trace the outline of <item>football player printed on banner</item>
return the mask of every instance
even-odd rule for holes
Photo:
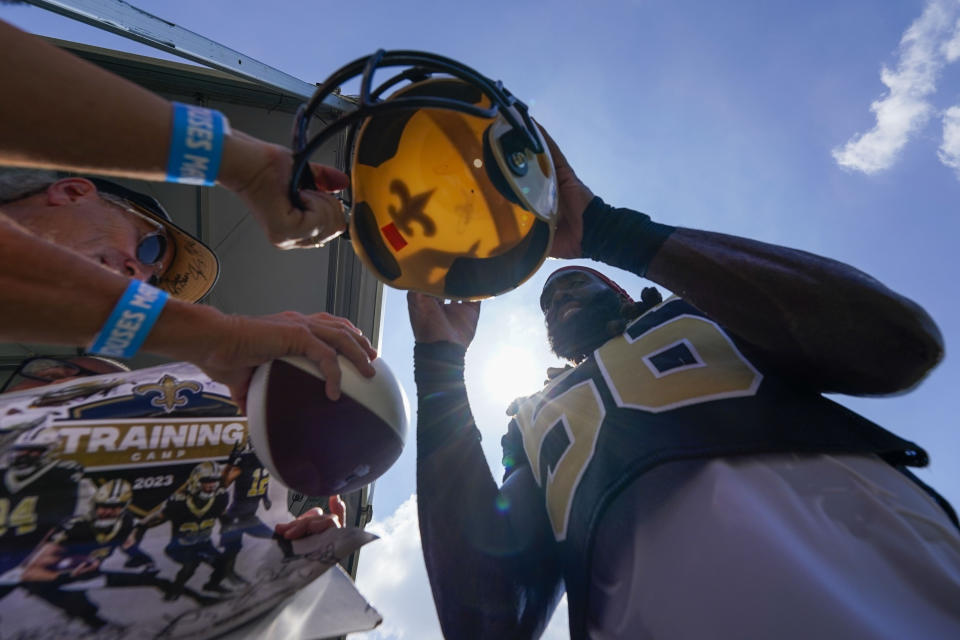
[[[80,620],[93,630],[99,630],[112,623],[100,616],[99,607],[87,597],[87,589],[99,587],[153,587],[165,595],[173,591],[174,583],[159,576],[153,558],[140,549],[135,534],[136,519],[128,509],[134,495],[130,483],[123,479],[112,479],[102,484],[95,492],[88,513],[73,517],[58,525],[27,562],[21,576],[21,585],[30,594],[43,599],[64,612],[67,616]],[[118,548],[127,556],[122,571],[103,570],[102,565]],[[186,590],[188,594],[201,604],[210,603],[213,599]]]
[[[60,439],[56,430],[41,424],[21,433],[9,448],[0,468],[0,598],[4,597],[18,584],[23,562],[53,528],[76,513],[82,486],[90,482],[83,479],[83,467],[75,462],[56,459]]]
[[[171,525],[171,538],[163,552],[181,567],[175,577],[173,588],[164,595],[166,600],[175,600],[184,592],[187,583],[203,562],[213,568],[210,577],[202,587],[204,591],[225,594],[230,592],[221,583],[226,574],[226,557],[210,542],[214,526],[227,509],[229,497],[221,482],[222,473],[220,465],[216,462],[208,460],[200,463],[194,467],[184,488],[171,495],[158,510],[145,518],[135,529],[134,534],[137,541],[141,540],[145,531],[169,521]]]
[[[250,582],[236,571],[236,560],[242,548],[244,534],[258,538],[275,539],[285,559],[294,557],[292,543],[278,534],[255,514],[261,505],[268,511],[272,505],[268,493],[270,476],[268,471],[258,459],[248,439],[243,445],[236,446],[222,472],[222,483],[224,488],[232,488],[232,498],[226,511],[221,517],[220,540],[226,565],[226,578],[236,584],[246,584]]]

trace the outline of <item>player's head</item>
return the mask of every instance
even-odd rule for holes
[[[91,509],[91,518],[93,526],[98,529],[109,529],[115,526],[120,519],[132,500],[133,494],[132,487],[129,482],[123,479],[112,479],[101,485],[95,492]]]
[[[191,495],[200,499],[205,500],[212,498],[216,493],[221,483],[221,469],[219,464],[213,461],[204,461],[193,468],[187,483],[187,492]]]
[[[345,66],[328,79],[298,116],[295,137],[295,176],[320,143],[342,129],[347,128],[350,177],[350,239],[358,256],[376,276],[391,287],[422,292],[449,299],[480,299],[515,288],[537,270],[549,252],[555,228],[557,195],[555,171],[547,144],[523,104],[501,85],[453,60],[418,51],[381,51]],[[359,105],[307,141],[307,129],[323,99],[346,80],[362,74]],[[392,76],[373,85],[373,73],[389,68]]]
[[[554,271],[546,280],[540,299],[541,310],[544,314],[548,335],[552,350],[560,357],[578,363],[609,339],[621,333],[628,322],[661,301],[660,293],[652,287],[644,289],[641,302],[637,302],[621,287],[605,275],[589,267],[567,266]]]
[[[0,170],[0,210],[31,231],[123,275],[150,282],[174,296],[193,302],[201,299],[215,283],[219,269],[217,258],[209,248],[173,223],[168,213],[156,199],[113,182],[98,178],[74,176],[62,177],[55,172],[4,168]]]
[[[51,461],[59,444],[59,435],[56,430],[40,425],[29,430],[19,435],[9,450],[7,464],[17,475],[28,475],[38,470]]]

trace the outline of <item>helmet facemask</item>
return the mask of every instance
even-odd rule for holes
[[[121,521],[124,511],[132,500],[133,493],[130,483],[122,479],[113,479],[100,486],[95,493],[92,501],[91,516],[92,525],[95,529],[103,531],[112,529]]]
[[[189,494],[201,500],[209,500],[215,496],[220,486],[221,480],[221,471],[217,463],[210,461],[206,461],[196,466],[193,470],[188,480],[187,490]]]

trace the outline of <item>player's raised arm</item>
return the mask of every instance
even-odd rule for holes
[[[533,490],[533,475],[523,466],[498,489],[484,457],[463,384],[463,355],[475,332],[479,303],[446,303],[426,295],[410,294],[407,299],[416,340],[415,363],[418,394],[417,459],[418,508],[424,555],[438,613],[446,638],[534,638],[542,631],[559,598],[561,582],[548,522]]]
[[[639,212],[606,206],[578,178],[551,139],[551,151],[557,169],[560,195],[559,223],[552,256],[564,258],[590,257],[648,278],[679,295],[736,334],[770,354],[792,376],[822,390],[856,394],[881,394],[903,390],[917,383],[941,360],[944,342],[934,322],[921,307],[853,267],[812,253],[719,233],[660,225]]]

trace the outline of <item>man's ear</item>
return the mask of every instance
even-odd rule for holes
[[[68,177],[57,181],[49,186],[46,192],[47,200],[48,204],[56,206],[75,203],[88,198],[97,198],[97,191],[95,185],[90,181],[85,178],[79,177]]]

